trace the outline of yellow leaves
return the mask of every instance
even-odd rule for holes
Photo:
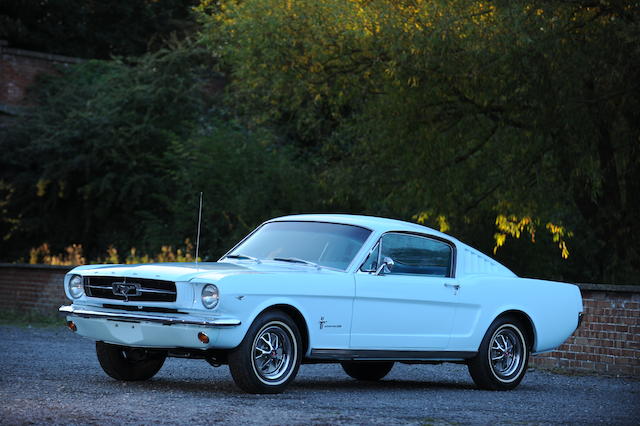
[[[424,211],[426,212],[421,212],[418,214],[417,214],[412,217],[416,222],[422,225],[424,225],[428,219],[431,215],[431,212],[429,211]]]
[[[63,265],[81,265],[86,264],[86,260],[83,254],[83,249],[81,244],[73,244],[65,248],[64,253],[60,254],[52,254],[48,243],[44,243],[38,247],[31,249],[29,255],[29,264],[36,264]],[[145,255],[139,255],[135,246],[129,250],[129,254],[124,261],[127,264],[151,263],[156,262],[195,262],[193,254],[194,248],[189,238],[184,241],[185,247],[175,249],[169,245],[162,246],[159,253],[154,256]],[[110,244],[106,251],[106,257],[96,259],[91,263],[98,263],[117,264],[121,262],[121,259],[117,249]]]
[[[42,197],[46,195],[47,189],[51,183],[51,181],[47,179],[39,179],[36,184],[36,194],[38,197]],[[57,185],[58,189],[57,195],[59,198],[63,198],[65,196],[66,182],[62,181],[57,181]]]
[[[529,235],[532,243],[535,243],[536,226],[540,220],[535,220],[529,216],[519,218],[515,215],[508,216],[500,214],[496,218],[495,224],[499,232],[494,234],[494,238],[495,244],[492,252],[496,254],[497,250],[505,244],[507,237],[512,237],[518,239],[525,233]],[[569,256],[569,251],[565,239],[573,236],[573,233],[568,231],[564,227],[548,222],[544,227],[551,233],[553,241],[558,245],[561,252],[561,257],[566,260]]]
[[[446,216],[441,214],[436,216],[435,217],[433,222],[438,226],[439,231],[444,233],[451,229],[446,217]],[[429,218],[434,216],[434,213],[431,211],[423,211],[411,217],[418,223],[426,226],[427,222]]]
[[[495,243],[496,243],[493,250],[493,253],[496,254],[498,248],[505,244],[506,238],[506,234],[502,233],[497,233],[495,234],[494,235]]]
[[[73,244],[65,248],[65,253],[56,255],[52,254],[48,243],[44,243],[36,248],[30,249],[29,262],[31,264],[67,265],[81,265],[86,263],[85,259],[83,256],[83,250],[81,244]]]
[[[110,245],[107,249],[107,257],[104,262],[105,263],[114,264],[118,264],[119,262],[119,258],[118,254],[117,249]]]
[[[50,180],[43,179],[39,179],[36,185],[36,196],[41,197],[45,195],[47,186],[50,184]]]
[[[396,75],[396,68],[397,64],[396,62],[392,60],[387,62],[387,65],[384,70],[384,73],[388,76],[392,78]]]
[[[519,219],[514,215],[507,216],[503,215],[498,215],[495,223],[498,229],[503,232],[516,238],[520,238],[521,233],[526,229],[529,231],[532,236],[532,241],[536,240],[535,239],[535,229],[532,225],[532,220],[530,217],[526,216],[520,219]]]
[[[564,237],[572,237],[573,233],[567,231],[564,227],[556,225],[550,222],[546,224],[546,228],[552,235],[553,241],[557,243],[561,251],[562,258],[567,259],[569,256],[569,251],[568,251]]]
[[[517,239],[520,238],[521,234],[526,231],[530,236],[532,242],[535,242],[535,227],[531,218],[531,217],[526,216],[520,219],[514,215],[507,216],[503,215],[498,215],[496,218],[495,224],[499,232],[494,234],[495,245],[492,253],[496,254],[498,248],[504,245],[504,244],[508,235]]]
[[[321,63],[315,62],[309,67],[309,71],[314,73],[318,73],[323,71],[324,69],[323,65]]]
[[[449,230],[451,228],[450,227],[444,215],[439,215],[436,219],[439,225],[439,228],[440,232],[445,232]]]

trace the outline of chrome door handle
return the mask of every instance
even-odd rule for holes
[[[454,291],[454,295],[455,293],[456,295],[460,288],[460,285],[458,284],[448,283],[444,283],[444,286],[450,288],[452,288]]]

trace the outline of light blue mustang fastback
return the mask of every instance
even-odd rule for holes
[[[432,363],[441,361],[466,363],[474,382],[481,388],[499,390],[514,389],[525,375],[530,354],[552,350],[564,342],[578,326],[583,312],[579,288],[571,284],[520,278],[499,263],[450,236],[416,224],[373,217],[342,215],[299,215],[273,219],[261,225],[216,263],[184,263],[133,265],[89,265],[75,268],[65,276],[65,292],[74,304],[59,308],[67,317],[69,328],[81,335],[95,340],[98,360],[107,374],[119,380],[147,380],[158,372],[167,356],[202,358],[214,365],[228,364],[235,383],[246,391],[256,393],[280,393],[294,378],[302,362],[340,362],[348,375],[361,380],[378,380],[386,376],[395,362]]]

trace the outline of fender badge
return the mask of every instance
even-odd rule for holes
[[[324,318],[324,316],[322,316],[319,322],[319,328],[322,330],[323,329],[326,322],[327,322]]]

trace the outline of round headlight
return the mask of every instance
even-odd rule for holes
[[[73,275],[68,283],[68,287],[69,293],[72,297],[76,299],[80,297],[84,294],[83,279],[80,275]]]
[[[212,284],[208,284],[203,287],[202,292],[201,300],[204,307],[208,309],[211,309],[217,306],[219,299],[219,294],[217,286]]]

